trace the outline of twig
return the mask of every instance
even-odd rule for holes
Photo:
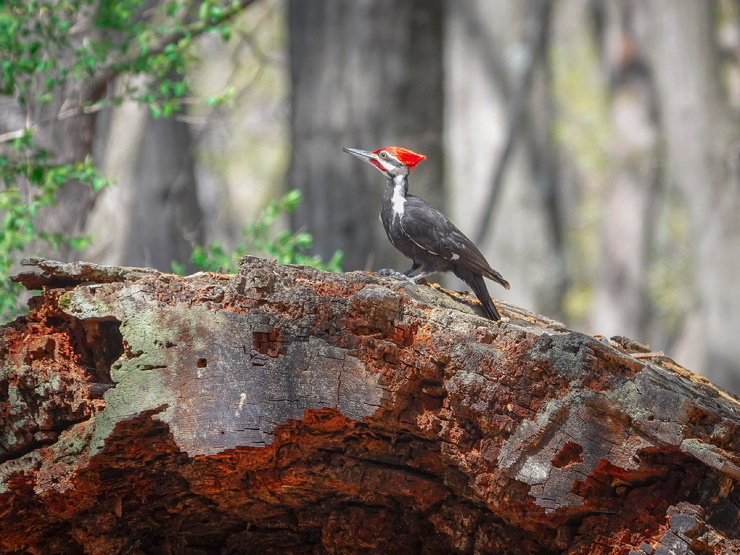
[[[54,116],[32,124],[27,125],[20,129],[0,134],[0,144],[22,137],[28,130],[36,130],[40,127],[80,115],[86,115],[95,113],[105,108],[109,107],[110,103],[106,102],[104,103],[96,103],[92,105],[69,108],[61,110]]]

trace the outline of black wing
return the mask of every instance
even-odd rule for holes
[[[408,194],[404,208],[404,213],[400,221],[402,230],[418,247],[443,258],[458,266],[465,268],[476,274],[485,276],[499,283],[508,289],[510,285],[497,271],[493,270],[477,247],[447,218],[435,208],[419,198]]]

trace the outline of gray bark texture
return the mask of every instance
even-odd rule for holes
[[[344,268],[349,270],[394,267],[405,270],[408,263],[388,242],[378,219],[385,180],[378,172],[340,151],[343,146],[373,150],[385,146],[402,146],[429,156],[414,172],[410,192],[444,209],[442,142],[443,110],[442,85],[442,37],[443,1],[414,0],[399,3],[392,0],[340,2],[321,0],[309,2],[294,0],[288,3],[290,39],[292,153],[289,175],[289,187],[302,189],[304,197],[293,221],[297,229],[304,226],[313,234],[319,254],[328,259],[337,248],[345,252]]]
[[[130,201],[127,205],[118,207],[127,228],[122,235],[125,239],[122,261],[125,265],[148,266],[168,271],[173,261],[187,262],[195,246],[203,243],[203,213],[198,202],[194,171],[192,138],[189,125],[174,118],[153,120],[147,111],[142,135],[136,143],[136,148],[128,162],[134,164],[132,180],[122,185],[131,189],[127,196]],[[126,127],[112,130],[115,134],[126,133]]]
[[[700,376],[626,338],[591,337],[506,303],[498,303],[505,320],[487,321],[472,297],[361,272],[333,274],[246,257],[235,275],[204,273],[181,277],[152,270],[28,260],[32,270],[14,279],[43,293],[31,301],[32,313],[0,329],[0,551],[15,553],[463,553],[677,554],[737,552],[740,484],[740,402]]]

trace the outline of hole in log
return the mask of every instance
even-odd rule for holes
[[[111,373],[111,366],[124,352],[123,338],[120,329],[120,322],[112,317],[107,319],[89,319],[82,322],[84,330],[84,348],[79,350],[82,357],[81,363],[90,371],[90,381],[95,383],[112,384]]]
[[[274,358],[282,356],[282,351],[283,343],[280,339],[280,329],[276,328],[266,332],[253,332],[253,340],[254,350],[261,354]]]
[[[568,442],[563,447],[559,453],[553,458],[553,466],[557,468],[562,468],[577,463],[583,462],[583,450],[582,446],[574,442]]]
[[[54,295],[49,294],[44,301],[37,302],[35,310],[20,321],[21,331],[3,335],[9,340],[5,349],[7,356],[22,363],[21,368],[23,377],[14,384],[7,379],[0,380],[0,402],[9,403],[15,394],[23,402],[18,404],[31,415],[25,433],[0,455],[0,463],[13,458],[18,458],[38,448],[56,442],[59,434],[77,423],[86,421],[105,406],[102,400],[105,392],[115,385],[111,377],[111,366],[124,353],[124,342],[119,321],[111,316],[100,318],[80,319],[65,313],[52,301]],[[8,384],[15,386],[12,396]]]

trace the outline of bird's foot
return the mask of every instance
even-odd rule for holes
[[[425,281],[422,283],[427,283],[425,278],[433,272],[423,272],[416,276],[409,276],[407,271],[403,273],[397,271],[393,269],[382,269],[377,272],[377,274],[386,277],[392,277],[406,281],[417,285],[423,280]]]
[[[415,283],[414,279],[401,272],[399,272],[393,269],[388,268],[384,269],[380,269],[377,274],[384,277],[391,277],[399,279],[413,283]]]

